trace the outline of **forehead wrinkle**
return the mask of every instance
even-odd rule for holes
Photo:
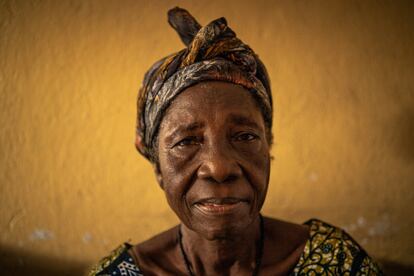
[[[173,137],[180,133],[187,132],[195,131],[203,128],[204,126],[204,124],[199,122],[193,122],[189,124],[182,124],[178,125],[175,127],[173,127],[171,131],[167,132],[167,137]]]
[[[261,129],[261,126],[249,117],[240,114],[230,113],[228,119],[231,123],[238,125],[242,125],[247,126],[258,129]]]

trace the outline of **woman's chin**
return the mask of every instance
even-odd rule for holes
[[[206,239],[211,241],[216,240],[233,240],[240,236],[246,231],[248,227],[248,223],[244,224],[239,222],[238,223],[221,225],[209,225],[208,227],[204,226],[200,228],[196,229],[194,229],[197,233]]]

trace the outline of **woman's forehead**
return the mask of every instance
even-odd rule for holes
[[[168,128],[178,128],[181,126],[186,126],[197,125],[199,129],[207,123],[214,124],[221,124],[246,125],[261,127],[263,124],[262,116],[259,108],[249,91],[240,86],[229,83],[219,82],[208,82],[191,87],[182,92],[172,103],[168,109],[161,125],[168,126]]]
[[[216,81],[210,81],[206,82],[202,82],[186,89],[172,101],[172,106],[182,106],[182,105],[190,107],[196,104],[201,105],[201,108],[208,104],[210,107],[221,106],[227,106],[229,107],[235,104],[241,104],[244,106],[250,105],[255,102],[249,91],[242,87],[242,86],[226,82]]]

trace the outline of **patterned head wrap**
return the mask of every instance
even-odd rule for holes
[[[168,11],[168,20],[171,26],[175,29],[186,46],[183,50],[168,56],[155,63],[146,73],[139,93],[137,105],[138,109],[136,133],[136,146],[139,152],[152,162],[157,162],[156,140],[160,123],[166,110],[174,98],[185,89],[202,81],[223,81],[240,85],[252,93],[260,106],[269,135],[271,137],[270,131],[272,124],[272,99],[269,79],[264,65],[250,47],[237,38],[235,33],[227,26],[226,18],[219,18],[203,27],[185,10],[177,7]]]

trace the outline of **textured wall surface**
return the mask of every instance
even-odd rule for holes
[[[124,241],[139,242],[177,223],[177,219],[168,207],[153,175],[152,167],[136,153],[133,143],[134,135],[136,94],[144,73],[155,60],[184,47],[165,19],[167,10],[177,5],[188,8],[203,25],[223,15],[238,35],[257,52],[268,67],[276,106],[272,172],[268,197],[263,214],[298,222],[317,217],[346,229],[375,257],[381,260],[407,266],[414,266],[414,188],[414,4],[408,1],[225,1],[22,1],[1,1],[0,5],[0,255],[4,266],[22,269],[26,266],[58,274],[59,268],[66,265],[72,269],[90,264]]]

